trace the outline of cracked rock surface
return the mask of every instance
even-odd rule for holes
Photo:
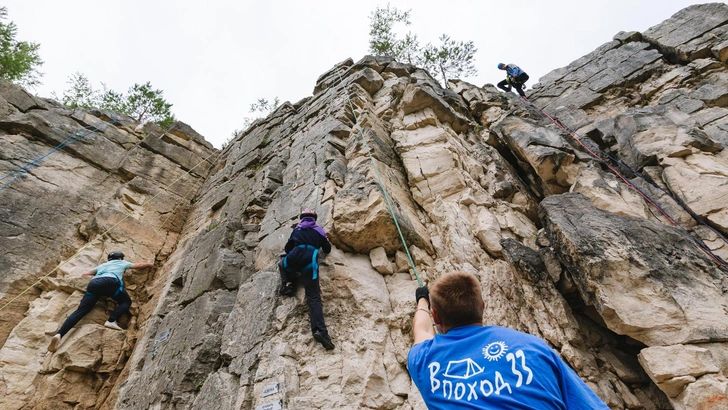
[[[580,59],[541,78],[528,95],[531,105],[490,85],[479,87],[455,79],[445,89],[423,70],[382,57],[344,60],[319,77],[309,98],[285,104],[251,126],[219,153],[185,123],[163,130],[103,112],[74,111],[0,83],[0,144],[0,169],[2,176],[49,151],[79,127],[118,120],[51,156],[0,193],[0,302],[4,303],[64,261],[62,265],[0,315],[0,406],[4,409],[254,409],[277,404],[288,409],[426,409],[406,370],[417,275],[426,283],[453,269],[478,276],[486,303],[484,323],[511,327],[544,338],[612,409],[719,409],[728,401],[728,275],[715,260],[728,259],[728,160],[725,148],[728,143],[728,5],[715,3],[691,6],[643,33],[623,32]],[[336,348],[328,352],[311,338],[305,297],[300,285],[294,297],[280,297],[276,262],[302,208],[315,208],[334,248],[319,264],[325,320]],[[44,352],[47,342],[81,298],[86,283],[77,274],[101,261],[110,249],[122,249],[130,261],[156,261],[156,268],[129,279],[133,313],[121,333],[101,327],[113,303],[103,301],[65,338],[55,355]],[[543,116],[539,109],[558,119],[560,127]],[[399,231],[415,264],[410,265]],[[644,199],[656,202],[670,219]]]

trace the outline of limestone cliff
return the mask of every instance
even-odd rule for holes
[[[383,58],[346,59],[318,78],[312,96],[278,108],[218,152],[182,122],[166,131],[103,112],[69,110],[4,83],[0,88],[0,170],[3,176],[43,155],[80,128],[85,137],[48,157],[0,192],[0,303],[5,307],[0,315],[0,406],[4,409],[425,409],[405,367],[417,283],[389,209],[389,202],[424,283],[455,268],[479,277],[487,304],[484,321],[525,331],[544,338],[613,409],[722,409],[728,404],[728,276],[715,259],[727,259],[728,190],[728,5],[717,3],[691,7],[643,33],[624,33],[568,66],[548,74],[528,93],[533,106],[513,95],[455,80],[445,90],[423,70]],[[278,256],[303,207],[314,207],[335,248],[320,264],[325,316],[336,348],[328,352],[311,339],[303,290],[291,298],[278,297]],[[123,250],[131,261],[155,261],[156,269],[129,278],[133,314],[121,333],[100,326],[113,303],[101,304],[65,337],[55,355],[44,351],[48,340],[82,297],[86,281],[77,277],[113,249]],[[657,211],[630,184],[660,205],[682,228]],[[697,247],[702,241],[715,258]]]
[[[107,316],[105,300],[66,339],[57,354],[52,357],[43,351],[48,337],[77,305],[85,290],[87,279],[79,279],[80,273],[105,260],[105,254],[112,250],[121,250],[134,260],[154,262],[162,267],[176,245],[191,202],[218,154],[204,139],[183,123],[177,123],[166,132],[151,124],[136,127],[132,120],[109,112],[73,110],[32,96],[20,89],[3,82],[0,86],[0,162],[3,178],[0,182],[0,306],[4,307],[0,316],[0,340],[1,408],[75,408],[87,408],[104,403],[133,349],[138,331],[156,308],[156,296],[163,285],[152,270],[127,279],[127,288],[134,294],[133,316],[124,326],[129,328],[123,334],[105,329],[97,323]],[[53,152],[61,143],[67,147]]]

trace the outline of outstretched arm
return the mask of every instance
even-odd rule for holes
[[[154,267],[154,264],[152,263],[134,263],[128,268],[131,269],[142,269]]]
[[[417,307],[414,314],[413,321],[413,325],[414,345],[430,339],[434,338],[435,335],[430,314],[429,295],[428,287],[424,286],[417,289],[416,293]]]
[[[90,277],[95,276],[96,272],[95,268],[90,270],[89,270],[81,274],[81,277]]]

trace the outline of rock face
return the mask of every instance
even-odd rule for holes
[[[0,407],[11,409],[266,409],[425,409],[406,369],[417,278],[426,283],[451,270],[463,270],[479,277],[487,303],[484,322],[515,328],[544,338],[612,409],[723,409],[728,402],[728,275],[720,263],[728,257],[728,160],[725,148],[728,143],[728,5],[719,3],[691,6],[643,33],[621,33],[592,53],[542,78],[529,95],[530,104],[495,89],[452,80],[445,90],[423,70],[382,57],[341,62],[317,79],[312,97],[282,107],[256,123],[218,154],[190,127],[179,123],[167,131],[131,123],[110,113],[74,111],[37,98],[3,82],[0,88],[0,139],[0,169],[4,175],[42,155],[80,127],[107,121],[100,129],[52,155],[0,192],[0,295],[4,304],[37,281],[37,285],[3,309],[0,357]],[[303,208],[314,208],[335,249],[319,263],[325,317],[336,348],[327,352],[311,338],[303,290],[291,298],[279,297],[278,256]],[[113,249],[122,249],[134,261],[156,261],[156,269],[129,280],[134,306],[123,333],[101,327],[113,302],[102,301],[64,340],[55,355],[44,350],[62,319],[77,306],[87,282],[76,277]]]
[[[166,132],[151,124],[139,128],[131,120],[112,113],[72,110],[32,96],[5,82],[0,82],[0,168],[3,179],[0,184],[0,304],[3,308],[0,318],[0,392],[0,407],[4,409],[39,408],[95,408],[117,394],[112,389],[132,352],[140,329],[152,316],[165,281],[155,281],[176,245],[193,197],[214,163],[217,152],[188,126],[179,122]],[[79,278],[81,273],[105,261],[107,252],[120,249],[131,261],[155,262],[160,269],[143,271],[124,280],[134,302],[131,320],[123,318],[124,333],[102,327],[115,303],[104,299],[65,338],[55,355],[46,354],[47,343],[68,315],[76,309],[89,280]],[[61,143],[67,147],[54,151]]]

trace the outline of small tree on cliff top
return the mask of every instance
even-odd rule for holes
[[[377,7],[370,15],[370,52],[375,55],[390,56],[400,61],[404,61],[411,64],[417,64],[419,56],[419,42],[416,35],[413,35],[410,31],[406,34],[404,39],[398,39],[393,30],[396,23],[403,23],[406,27],[411,24],[409,17],[411,10],[401,11],[387,4],[386,8]]]
[[[475,75],[477,71],[474,65],[474,55],[477,50],[472,41],[464,42],[457,42],[451,39],[447,35],[443,34],[440,38],[441,43],[438,47],[428,43],[422,51],[423,55],[423,67],[431,73],[437,72],[441,75],[444,83],[447,84],[448,79],[463,76]]]
[[[268,115],[274,111],[280,104],[280,99],[276,96],[271,102],[265,98],[258,98],[256,102],[251,104],[248,112],[256,115],[252,117],[243,117],[243,130],[237,130],[233,133],[237,134],[243,131],[249,127],[256,120],[263,117]]]
[[[250,105],[249,112],[257,115],[253,117],[243,117],[243,129],[235,129],[227,140],[223,142],[222,147],[223,149],[227,147],[232,140],[238,137],[246,130],[258,119],[268,115],[274,111],[280,104],[280,99],[276,96],[271,102],[265,98],[258,98],[256,102]]]
[[[171,112],[172,104],[167,102],[163,97],[163,91],[154,89],[149,81],[143,84],[134,84],[125,94],[109,89],[102,82],[102,90],[94,89],[87,77],[78,72],[71,75],[68,82],[69,88],[64,91],[60,102],[73,108],[98,108],[128,115],[140,122],[154,122],[163,127],[167,127],[177,119]]]
[[[163,127],[169,126],[176,120],[171,111],[172,104],[167,102],[163,97],[163,91],[158,89],[153,89],[149,81],[143,84],[135,84],[130,88],[125,96],[120,96],[114,101],[122,101],[122,106],[126,114],[131,116],[140,122],[152,121]]]
[[[420,66],[425,69],[436,77],[441,77],[442,82],[446,87],[448,80],[461,76],[476,75],[477,71],[474,65],[474,56],[477,51],[472,41],[455,41],[445,34],[440,37],[441,44],[436,46],[430,43],[421,48],[417,36],[409,31],[402,39],[398,38],[394,31],[394,26],[399,22],[409,27],[411,10],[401,11],[387,4],[385,8],[377,7],[370,15],[370,31],[369,52],[375,55],[392,57],[397,60]]]

